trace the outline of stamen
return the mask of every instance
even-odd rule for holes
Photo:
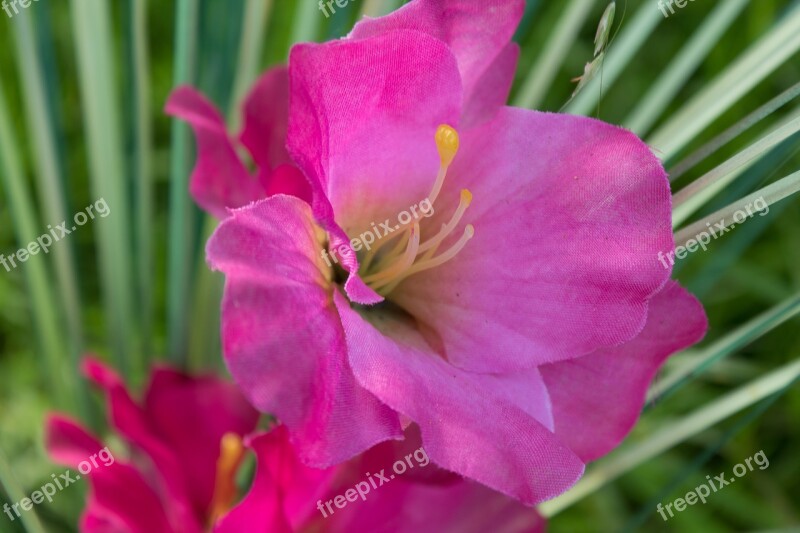
[[[472,194],[468,189],[461,190],[460,202],[448,223],[442,224],[439,232],[421,245],[420,224],[416,222],[410,227],[385,240],[369,250],[361,264],[362,281],[381,294],[386,295],[408,276],[441,265],[456,256],[474,234],[473,225],[467,225],[462,236],[451,248],[435,257],[440,246],[457,227],[472,200]],[[449,168],[459,149],[459,137],[457,131],[449,125],[443,124],[438,127],[435,136],[435,140],[441,163],[433,188],[426,199],[432,207],[441,191]],[[378,251],[397,237],[401,237],[388,252]],[[372,269],[372,274],[366,275]]]
[[[233,433],[227,433],[221,438],[220,449],[220,455],[217,461],[214,491],[209,514],[210,525],[214,524],[231,509],[235,501],[237,490],[235,482],[235,475],[244,456],[245,450],[241,438]]]
[[[461,192],[460,203],[450,221],[445,225],[439,233],[432,238],[421,245],[419,251],[421,253],[426,251],[442,242],[453,230],[456,226],[469,206],[472,200],[472,195],[470,191],[464,188]]]
[[[438,126],[435,139],[440,158],[441,165],[435,182],[432,190],[428,197],[431,205],[435,202],[444,182],[448,168],[457,154],[459,147],[459,136],[455,129],[445,124]]]
[[[385,295],[389,293],[402,281],[406,278],[414,274],[442,265],[453,258],[463,249],[466,244],[474,235],[474,227],[470,224],[465,227],[463,235],[452,247],[440,255],[428,260],[422,261],[408,269],[401,275],[396,278],[391,284],[378,291],[380,294]]]
[[[419,249],[420,233],[419,223],[417,221],[412,228],[406,250],[401,259],[385,270],[363,278],[364,283],[371,284],[376,286],[382,284],[377,282],[391,281],[391,279],[405,271],[414,263]]]

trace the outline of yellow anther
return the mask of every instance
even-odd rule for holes
[[[235,502],[237,491],[235,480],[236,473],[241,463],[245,453],[245,448],[241,438],[233,433],[227,433],[221,438],[219,459],[217,460],[214,492],[209,512],[209,519],[211,526],[229,511]]]
[[[443,124],[438,127],[435,136],[436,145],[440,156],[441,164],[446,167],[450,165],[457,153],[459,148],[459,137],[457,131],[449,125]]]

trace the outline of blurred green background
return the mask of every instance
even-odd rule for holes
[[[333,39],[345,35],[363,12],[380,14],[399,6],[400,1],[356,0],[326,20],[314,1],[220,0],[149,2],[142,0],[40,0],[12,19],[0,13],[0,106],[5,105],[6,153],[0,152],[0,252],[8,256],[28,242],[19,240],[20,221],[27,217],[36,236],[64,218],[51,208],[55,204],[68,218],[103,196],[112,210],[108,219],[95,219],[56,245],[60,254],[38,255],[9,273],[0,267],[0,475],[29,494],[61,469],[47,461],[41,443],[43,415],[51,410],[69,410],[87,418],[101,432],[103,415],[98,398],[74,377],[77,355],[90,350],[125,368],[129,381],[141,385],[148,363],[162,359],[191,368],[223,372],[216,326],[221,278],[206,271],[202,259],[203,242],[213,225],[190,203],[185,184],[192,160],[193,140],[161,111],[176,81],[190,81],[211,98],[234,126],[238,120],[237,102],[252,79],[268,66],[284,62],[292,41]],[[705,429],[622,475],[551,518],[550,531],[765,531],[800,526],[800,390],[794,385]],[[712,345],[762,313],[783,306],[780,320],[749,336],[739,335],[721,359],[676,391],[648,408],[626,445],[632,445],[757,377],[800,358],[800,330],[797,316],[800,287],[800,212],[792,196],[772,206],[767,216],[756,217],[681,262],[675,276],[704,302],[711,326],[701,349]],[[603,67],[601,106],[588,99],[585,112],[612,123],[625,124],[685,45],[711,29],[704,25],[726,0],[693,2],[664,19],[655,0],[618,1],[607,62]],[[595,31],[607,2],[588,0],[528,0],[525,16],[515,38],[522,50],[511,101],[528,97],[532,72],[547,81],[535,108],[557,112],[568,101],[576,78],[593,56]],[[653,118],[655,123],[638,131],[645,139],[773,32],[799,8],[790,0],[748,0]],[[789,55],[666,161],[667,169],[800,80],[799,24],[780,46]],[[788,136],[688,219],[693,221],[800,169],[800,134]],[[762,449],[771,463],[665,523],[655,511],[656,502],[667,503]],[[800,99],[794,99],[687,171],[675,184],[678,189],[757,141],[797,111]],[[58,494],[53,503],[36,506],[47,531],[74,531],[86,488],[83,483]],[[618,76],[608,76],[612,56],[629,46],[631,55]],[[25,112],[39,100],[43,119],[38,129]],[[65,279],[70,279],[70,260],[76,300],[65,303]],[[0,531],[22,531],[20,522],[0,517]],[[14,193],[11,153],[19,159],[19,192]],[[630,27],[643,35],[636,47],[622,38]],[[24,81],[38,71],[40,99]],[[583,91],[590,96],[599,92],[599,79]],[[18,201],[16,193],[29,197],[30,209]],[[0,504],[13,500],[0,490]],[[57,187],[43,177],[49,169]],[[54,325],[52,331],[42,331],[42,322]],[[560,28],[564,40],[553,41]]]

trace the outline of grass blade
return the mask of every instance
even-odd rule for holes
[[[711,13],[701,27],[694,32],[691,38],[667,68],[652,85],[651,89],[644,98],[640,99],[638,104],[622,124],[641,136],[648,131],[690,76],[696,69],[747,4],[748,0],[729,0],[719,4],[715,10]]]
[[[4,451],[0,448],[0,482],[8,495],[12,502],[18,502],[27,497],[17,480],[9,464]],[[20,518],[26,530],[30,533],[45,533],[45,530],[34,508],[31,511],[23,512]]]
[[[676,246],[685,246],[687,241],[693,239],[702,232],[706,232],[711,224],[723,223],[725,228],[740,222],[733,219],[733,215],[738,211],[744,211],[746,206],[752,206],[756,200],[763,199],[767,207],[795,193],[800,191],[800,170],[745,197],[706,217],[678,231],[675,236]]]
[[[672,181],[676,180],[696,165],[704,160],[725,145],[800,95],[800,83],[799,82],[760,107],[707,143],[670,169],[669,174]]]
[[[746,170],[766,155],[769,151],[796,133],[800,130],[800,107],[788,119],[785,123],[777,127],[771,132],[734,156],[677,192],[673,197],[673,225],[678,226]]]
[[[321,21],[325,18],[316,2],[309,1],[297,3],[290,40],[290,44],[301,42],[315,42],[321,26]]]
[[[37,338],[42,356],[42,370],[47,379],[47,384],[57,402],[70,410],[73,406],[73,393],[76,389],[76,368],[69,372],[65,372],[62,344],[63,332],[56,312],[58,308],[44,262],[41,257],[34,257],[18,267],[24,269],[29,294],[34,327],[33,331]],[[14,230],[18,243],[21,248],[36,240],[40,233],[37,229],[37,219],[31,199],[28,193],[15,135],[10,126],[11,122],[4,89],[0,79],[0,167],[3,177],[2,182],[8,196],[8,204],[14,223]],[[4,262],[10,259],[3,257]]]
[[[567,6],[531,69],[512,104],[513,106],[534,109],[541,105],[543,99],[565,58],[569,49],[594,6],[593,2],[585,0],[573,0]]]
[[[666,425],[640,442],[619,448],[606,459],[599,462],[568,492],[557,498],[540,505],[539,510],[546,517],[551,517],[604,486],[632,469],[737,413],[786,388],[800,377],[800,360],[795,360],[729,393],[682,418]]]
[[[798,4],[772,29],[737,60],[686,104],[652,135],[648,143],[662,153],[662,160],[667,161],[671,159],[701,132],[749,91],[800,50],[800,4]]]
[[[153,128],[150,113],[150,95],[149,56],[147,40],[147,0],[133,0],[128,2],[131,45],[130,50],[132,55],[130,63],[133,95],[132,100],[134,110],[133,163],[132,173],[136,187],[136,213],[137,283],[141,326],[142,350],[144,358],[149,359],[153,352],[153,321],[154,253],[152,240],[154,211],[153,204],[153,148],[152,144]]]
[[[192,275],[192,248],[193,222],[188,193],[188,179],[190,168],[190,139],[188,126],[181,121],[172,119],[170,166],[170,206],[168,264],[168,354],[175,364],[183,366],[186,360],[189,294]],[[173,81],[174,86],[193,82],[196,75],[198,4],[197,0],[178,0],[176,11],[175,65]]]
[[[566,112],[573,114],[587,115],[595,108],[600,97],[601,81],[603,90],[611,87],[621,74],[630,61],[636,54],[663,18],[661,13],[652,3],[646,2],[640,8],[628,25],[622,29],[608,49],[601,78],[597,77],[585,87],[566,108]]]
[[[114,70],[109,52],[113,49],[108,5],[87,0],[74,0],[71,4],[73,31],[78,61],[83,116],[86,127],[88,159],[93,196],[97,199],[104,198],[114,215],[96,226],[98,242],[101,283],[106,311],[109,318],[110,343],[117,368],[136,383],[140,380],[141,368],[132,364],[131,355],[137,353],[133,307],[130,243],[132,239],[128,212],[129,198],[126,191],[120,131],[119,108],[112,74]]]
[[[698,376],[712,364],[759,338],[768,332],[800,313],[800,294],[797,294],[777,306],[757,316],[700,351],[688,366],[680,367],[656,383],[648,392],[648,405],[657,402],[674,392],[688,380]]]

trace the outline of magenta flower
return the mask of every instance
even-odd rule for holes
[[[564,492],[582,475],[584,464],[615,448],[636,421],[649,383],[667,356],[701,339],[707,327],[701,304],[672,281],[656,256],[673,246],[669,185],[664,170],[645,144],[628,131],[593,119],[504,107],[517,59],[517,46],[509,41],[524,9],[522,0],[416,0],[391,15],[358,23],[346,40],[294,46],[289,64],[288,154],[310,183],[311,202],[278,193],[243,206],[251,193],[226,203],[240,189],[227,173],[232,160],[214,167],[213,154],[233,150],[225,133],[204,142],[201,121],[193,120],[201,150],[195,174],[221,185],[217,204],[235,208],[207,244],[208,262],[227,276],[222,311],[223,348],[230,371],[251,402],[264,412],[274,413],[286,426],[302,461],[318,468],[340,463],[383,441],[400,438],[411,421],[419,425],[423,445],[434,463],[531,505]],[[403,222],[398,215],[427,202],[425,216]],[[265,128],[263,143],[275,142],[277,128]],[[375,245],[365,246],[370,231]]]
[[[284,426],[244,439],[257,456],[258,466],[252,487],[246,497],[236,505],[239,492],[234,480],[246,451],[242,436],[254,430],[258,416],[232,384],[211,376],[193,377],[164,368],[155,369],[141,405],[133,401],[119,377],[96,360],[87,359],[83,368],[90,379],[107,391],[111,423],[130,445],[130,463],[112,455],[104,445],[75,422],[57,414],[49,418],[46,430],[46,447],[55,461],[76,469],[103,450],[102,461],[86,474],[91,484],[89,499],[81,521],[81,531],[92,533],[113,532],[147,533],[240,532],[286,533],[319,531],[348,532],[357,524],[375,524],[374,531],[391,524],[391,531],[438,532],[481,532],[496,523],[502,532],[536,531],[544,524],[535,512],[481,486],[454,476],[436,479],[435,466],[428,467],[429,477],[416,478],[412,475],[370,493],[369,498],[352,503],[351,508],[324,515],[318,511],[318,502],[328,501],[363,480],[366,472],[378,472],[404,456],[411,442],[419,447],[419,437],[413,433],[401,449],[388,444],[374,448],[363,456],[336,467],[320,470],[302,465],[289,442]],[[451,516],[452,509],[467,508],[479,502],[489,506],[479,519],[468,523]]]
[[[167,368],[158,368],[153,371],[141,404],[134,401],[117,375],[97,360],[85,359],[84,374],[105,391],[111,424],[131,447],[131,463],[117,457],[111,465],[94,468],[88,477],[91,483],[89,499],[81,521],[81,530],[85,532],[175,532],[188,533],[205,531],[208,524],[231,506],[232,477],[235,472],[236,439],[254,430],[259,416],[233,384],[211,376],[192,377]],[[46,447],[55,461],[74,468],[105,446],[78,424],[61,415],[52,415],[47,422]],[[222,450],[229,460],[218,462]]]

